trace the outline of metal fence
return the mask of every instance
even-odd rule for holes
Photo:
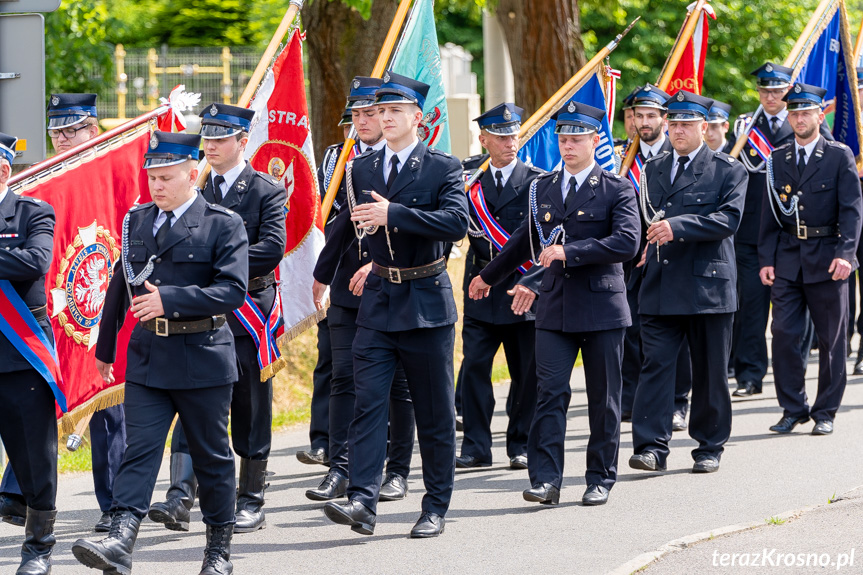
[[[101,87],[98,91],[98,102],[100,118],[133,118],[156,107],[160,97],[166,97],[177,84],[185,84],[187,92],[201,93],[201,106],[214,102],[235,103],[245,87],[261,56],[260,50],[252,47],[172,48],[164,45],[160,48],[140,49],[126,49],[121,45],[117,45],[115,51],[113,78],[110,71],[95,71],[93,78]]]

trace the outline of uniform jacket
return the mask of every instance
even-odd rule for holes
[[[749,177],[743,215],[735,238],[736,242],[752,245],[757,245],[759,241],[759,228],[762,209],[762,201],[766,184],[766,171],[763,166],[758,172],[749,172]],[[776,135],[771,132],[769,121],[763,112],[757,118],[756,125],[775,149],[794,141],[794,134],[788,119],[778,128]],[[741,156],[747,156],[755,166],[763,163],[758,155],[753,155],[753,150],[748,141],[741,152]],[[826,122],[821,125],[821,134],[829,140],[833,139]],[[742,118],[750,118],[752,114],[744,114]]]
[[[834,258],[843,258],[857,268],[855,256],[860,233],[861,209],[861,190],[854,159],[850,149],[843,144],[825,140],[822,136],[817,143],[801,177],[797,176],[795,144],[791,143],[773,152],[774,183],[780,194],[784,193],[789,197],[797,193],[800,224],[815,227],[838,225],[841,235],[803,240],[782,230],[774,217],[770,202],[776,207],[776,214],[783,224],[797,225],[795,215],[785,216],[778,208],[769,189],[765,187],[758,252],[760,267],[773,266],[777,277],[797,282],[801,276],[804,283],[813,283],[831,280],[832,275],[827,271]]]
[[[484,266],[499,253],[486,238],[476,238],[468,236],[470,246],[466,258],[464,280],[464,315],[480,321],[496,324],[508,324],[535,320],[535,305],[529,312],[519,316],[514,314],[511,309],[513,297],[505,293],[519,283],[538,293],[543,271],[540,266],[534,266],[524,275],[517,270],[512,272],[507,279],[490,291],[490,296],[481,300],[471,300],[468,295],[468,287],[473,278],[477,276]],[[545,172],[536,168],[528,166],[518,159],[515,168],[498,196],[491,168],[481,176],[480,182],[488,208],[498,224],[511,234],[516,230],[528,214],[528,197],[531,182]],[[475,211],[469,205],[469,213],[475,229],[481,229]]]
[[[243,304],[248,280],[249,258],[248,242],[241,217],[221,206],[208,204],[200,193],[184,215],[172,225],[161,249],[157,249],[152,227],[159,210],[152,202],[132,209],[130,213],[128,259],[136,275],[142,271],[151,255],[155,254],[154,267],[148,281],[159,289],[167,320],[194,320],[220,314],[228,315]],[[184,389],[210,387],[232,383],[237,379],[234,338],[228,325],[206,332],[162,337],[135,324],[127,352],[126,380],[155,388]],[[124,321],[129,304],[125,276],[121,267],[116,267],[106,297],[95,356],[105,363],[113,363],[116,355],[116,336]],[[148,293],[145,286],[131,287],[134,297]],[[119,265],[125,265],[124,255]]]
[[[674,240],[660,248],[658,261],[656,244],[648,244],[645,264],[642,268],[642,283],[639,293],[639,313],[645,315],[682,315],[735,312],[737,308],[736,267],[733,236],[740,222],[747,182],[747,172],[741,164],[726,154],[714,152],[705,143],[672,188],[670,178],[674,154],[667,152],[656,156],[645,164],[649,200],[655,210],[665,210],[665,218],[671,226]]]
[[[340,261],[330,287],[330,300],[333,305],[353,309],[359,309],[360,297],[353,294],[349,288],[350,280],[359,269],[372,261],[365,241],[361,252],[358,247],[359,241],[354,237],[353,241],[346,248]],[[338,213],[349,211],[344,177],[343,177],[325,227],[325,234],[328,239]],[[326,148],[323,161],[318,168],[318,179],[322,202],[326,192],[325,172],[330,164],[331,159],[335,162],[343,147],[343,142]]]
[[[284,255],[286,240],[284,207],[286,202],[286,194],[284,186],[276,182],[270,177],[254,170],[249,162],[223,198],[221,206],[234,212],[240,216],[249,242],[248,279],[265,276],[277,268]],[[274,302],[276,285],[249,294],[264,314],[268,314]],[[228,316],[228,322],[234,335],[251,337],[231,312]],[[207,178],[202,195],[207,202],[215,203],[212,176]]]
[[[409,268],[430,264],[443,257],[446,243],[461,240],[467,232],[468,214],[459,161],[450,155],[428,147],[419,141],[400,171],[391,190],[387,190],[383,172],[385,150],[369,151],[353,160],[352,181],[358,203],[373,201],[369,192],[373,190],[389,200],[388,222],[389,240],[395,257],[390,256],[386,231],[382,228],[368,238],[368,251],[373,261],[387,267]],[[401,331],[419,328],[437,327],[454,324],[457,316],[451,283],[447,271],[437,275],[396,284],[370,273],[365,283],[357,320],[359,326],[382,331]],[[343,211],[336,219],[328,241],[319,258],[313,276],[321,283],[331,285],[342,255],[357,257],[346,251],[355,238],[349,211]]]
[[[575,199],[568,210],[564,208],[559,171],[544,175],[537,180],[536,201],[538,220],[546,237],[556,225],[563,224],[566,235],[564,246],[567,262],[556,261],[544,271],[537,304],[536,327],[542,329],[569,332],[588,332],[620,328],[632,324],[625,292],[623,263],[633,258],[638,248],[640,226],[634,189],[628,180],[600,168],[598,163],[576,193]],[[541,249],[533,219],[524,221],[499,254],[480,274],[484,282],[494,286],[506,280],[517,266],[531,257],[531,235],[538,257]]]
[[[0,237],[0,279],[10,281],[11,285],[31,310],[46,305],[45,277],[52,259],[55,214],[52,206],[38,199],[19,196],[9,190],[0,205],[0,236],[18,235],[15,237]],[[0,373],[32,369],[31,365],[12,345],[4,335],[0,334]],[[49,340],[54,341],[50,321],[47,317],[38,321]]]

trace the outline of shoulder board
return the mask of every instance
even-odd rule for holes
[[[22,196],[18,196],[19,200],[20,200],[35,204],[41,204],[43,201],[40,199],[28,196],[26,196],[20,195]]]
[[[543,170],[532,165],[528,166],[529,170],[540,175],[545,175],[547,172]]]
[[[606,170],[602,170],[602,175],[611,179],[620,180],[621,176],[615,172],[610,171]]]
[[[793,138],[791,141],[774,148],[773,152],[775,153],[781,150],[784,150],[788,148],[793,145],[794,141]]]
[[[715,152],[716,157],[725,161],[730,164],[734,164],[736,161],[734,158],[727,154],[722,152]]]
[[[545,178],[559,174],[559,171],[551,171],[549,172],[544,172],[540,174],[537,178],[537,180],[544,178]]]
[[[274,185],[278,185],[278,180],[272,176],[267,173],[258,171],[256,169],[255,174],[256,176],[270,184]]]
[[[476,155],[470,156],[462,160],[463,163],[467,163],[471,162],[476,161],[482,158],[483,156],[481,153],[480,155]]]
[[[368,157],[374,154],[378,151],[371,148],[367,148],[363,153],[358,156],[355,156],[354,160],[355,159],[363,157]]]
[[[218,204],[211,204],[207,202],[206,204],[207,208],[217,212],[229,215],[235,214],[233,211]]]
[[[841,142],[833,140],[826,140],[825,138],[825,143],[829,146],[835,147],[840,149],[844,149],[848,147],[847,145]]]
[[[325,152],[331,150],[340,150],[344,144],[343,142],[331,145],[326,148]]]
[[[660,159],[664,158],[668,155],[672,153],[666,150],[665,151],[661,151],[649,159],[645,161],[645,165],[649,163],[652,163]]]
[[[129,212],[135,212],[154,205],[155,204],[151,201],[143,204],[136,205],[129,209]]]
[[[444,152],[440,150],[433,148],[428,148],[428,151],[433,154],[448,157],[452,157],[451,153]]]

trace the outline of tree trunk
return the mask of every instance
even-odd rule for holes
[[[302,9],[303,22],[307,32],[308,60],[311,100],[310,111],[316,158],[321,159],[324,147],[344,140],[342,128],[337,125],[341,118],[352,78],[357,75],[370,76],[398,5],[397,0],[375,0],[372,5],[370,18],[366,20],[355,10],[348,7],[340,0],[310,0]]]
[[[515,82],[516,103],[531,114],[543,104],[586,63],[581,35],[578,0],[499,0],[495,13],[508,43]]]

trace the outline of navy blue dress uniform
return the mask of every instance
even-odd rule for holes
[[[711,150],[704,142],[685,157],[675,152],[660,154],[645,164],[641,190],[642,212],[646,221],[665,219],[671,227],[673,240],[658,248],[656,243],[648,244],[639,295],[644,361],[633,409],[633,436],[634,452],[629,465],[636,469],[665,470],[672,432],[673,388],[667,374],[677,362],[681,341],[688,340],[693,371],[689,434],[699,445],[692,453],[695,473],[715,471],[731,430],[731,406],[727,386],[727,370],[730,348],[733,313],[737,308],[736,276],[733,239],[742,212],[747,179],[746,170],[731,157]],[[712,100],[680,90],[667,102],[669,122],[705,120]]]
[[[358,327],[353,347],[356,405],[349,433],[349,503],[346,507],[330,502],[324,508],[331,520],[352,525],[352,529],[363,534],[373,534],[378,496],[386,451],[388,398],[398,361],[402,362],[414,404],[426,494],[422,502],[423,513],[411,533],[416,538],[441,534],[453,489],[455,457],[455,430],[453,370],[454,325],[458,317],[444,257],[445,244],[463,239],[467,231],[468,214],[459,161],[448,154],[427,147],[417,140],[406,159],[401,160],[389,190],[385,178],[394,171],[386,162],[389,149],[367,153],[355,159],[346,174],[349,194],[353,193],[358,203],[372,201],[369,191],[374,190],[389,201],[388,225],[367,236],[368,249],[374,265],[365,283],[356,322]],[[321,284],[331,284],[344,250],[353,242],[355,229],[347,211],[339,214],[313,274]],[[378,104],[397,103],[413,104],[422,108],[429,86],[388,71],[376,98]]]
[[[136,324],[128,345],[125,391],[127,411],[127,453],[114,483],[111,530],[107,538],[97,542],[78,540],[72,547],[76,558],[89,567],[128,573],[131,569],[131,555],[141,520],[147,514],[168,432],[176,414],[184,427],[199,488],[201,509],[207,529],[207,546],[202,574],[230,573],[230,543],[235,514],[236,487],[234,463],[227,428],[233,385],[239,374],[234,338],[225,317],[242,305],[248,287],[249,249],[242,218],[224,207],[208,204],[201,194],[195,194],[175,212],[165,213],[152,202],[131,209],[124,224],[123,254],[107,292],[95,357],[108,365],[115,361],[116,337],[124,321],[131,298],[148,293],[143,280],[158,288],[165,316]],[[146,169],[171,166],[197,159],[200,136],[156,132],[151,139],[144,165]]]
[[[234,338],[240,376],[234,383],[231,404],[231,440],[235,453],[240,457],[239,486],[234,533],[243,533],[257,530],[266,524],[263,509],[268,461],[272,438],[272,377],[262,381],[257,347],[251,335],[232,313],[226,318]],[[268,315],[273,305],[277,289],[275,271],[284,254],[286,239],[284,212],[286,196],[284,187],[268,175],[256,171],[249,163],[244,161],[223,175],[212,170],[201,193],[208,203],[221,205],[241,216],[248,240],[249,295],[264,315]],[[176,530],[188,530],[189,510],[194,500],[196,479],[182,422],[177,422],[172,439],[171,483],[165,501],[152,504],[149,517]],[[216,139],[239,136],[249,132],[255,111],[245,108],[215,103],[201,111],[201,139]],[[218,177],[219,186],[213,185]]]
[[[635,193],[630,182],[591,163],[580,175],[568,174],[564,169],[536,178],[530,192],[530,217],[521,224],[499,255],[479,274],[483,281],[493,287],[509,279],[513,270],[530,258],[537,259],[541,244],[536,227],[542,230],[543,242],[556,242],[554,234],[559,230],[567,261],[555,261],[543,273],[536,313],[537,406],[528,441],[528,470],[532,488],[524,492],[525,500],[557,505],[563,476],[567,412],[571,396],[570,375],[580,350],[584,361],[590,434],[586,451],[587,459],[585,504],[602,504],[616,480],[620,430],[621,366],[624,331],[631,321],[626,299],[623,263],[631,259],[638,250],[640,227]],[[560,134],[595,134],[606,111],[573,102],[558,112],[556,130]],[[563,189],[568,189],[575,198],[564,201]]]
[[[773,308],[773,365],[777,398],[783,409],[783,419],[770,430],[787,434],[798,424],[813,419],[816,423],[813,435],[832,433],[834,419],[841,402],[847,378],[846,366],[848,281],[833,279],[829,269],[833,260],[838,258],[850,263],[853,271],[858,265],[856,257],[861,224],[861,189],[853,155],[848,146],[819,137],[802,147],[798,140],[777,149],[771,154],[772,180],[767,181],[759,240],[759,258],[761,267],[773,267],[775,279],[771,289]],[[807,307],[814,323],[819,343],[819,373],[817,398],[810,408],[805,389],[805,365],[798,351],[805,324],[805,312]],[[786,96],[789,110],[820,109],[825,89],[797,83]]]
[[[0,403],[3,407],[0,416],[0,435],[23,495],[26,539],[21,551],[22,561],[17,573],[21,575],[48,574],[51,570],[50,557],[55,541],[53,530],[56,514],[55,503],[57,487],[57,429],[54,393],[44,378],[13,345],[4,332],[0,331]],[[7,187],[6,183],[11,174],[17,138],[0,132],[0,281],[7,282],[30,311],[33,319],[52,343],[53,336],[46,305],[45,277],[52,259],[55,214],[51,205],[36,199],[18,196]]]
[[[766,333],[770,304],[770,289],[761,283],[759,276],[758,240],[763,197],[766,184],[766,168],[757,152],[748,141],[740,155],[740,160],[749,173],[749,178],[743,214],[738,231],[735,235],[735,249],[738,272],[739,311],[735,318],[733,337],[733,367],[738,386],[734,396],[748,396],[762,392],[762,380],[767,371],[768,363]],[[765,112],[758,115],[755,126],[774,149],[791,142],[794,136],[790,123],[786,121],[787,109],[774,116],[768,116]],[[757,85],[764,88],[779,89],[789,86],[793,72],[791,68],[768,62],[751,73],[757,78]],[[753,114],[744,114],[735,123],[735,131],[738,137]],[[832,140],[825,123],[822,127],[822,134]]]
[[[482,231],[476,210],[471,208],[470,244],[465,263],[464,286],[464,322],[462,334],[464,357],[457,387],[461,392],[464,438],[456,467],[489,466],[492,462],[492,444],[491,421],[495,408],[494,392],[491,379],[492,365],[498,349],[503,345],[511,380],[506,412],[509,418],[506,434],[506,448],[511,468],[526,469],[527,440],[536,404],[535,320],[534,308],[519,317],[511,311],[513,297],[505,293],[519,283],[538,293],[543,269],[536,265],[525,274],[514,270],[506,280],[491,290],[490,297],[474,301],[467,296],[470,282],[500,252]],[[525,219],[528,211],[528,192],[531,182],[545,172],[529,166],[517,158],[510,165],[500,169],[490,164],[480,180],[481,191],[491,218],[511,235]],[[523,109],[509,103],[502,103],[475,119],[481,129],[493,135],[518,135]]]
[[[634,398],[639,379],[643,358],[641,346],[641,327],[638,312],[638,294],[641,283],[641,273],[636,267],[646,241],[646,228],[642,227],[640,248],[635,258],[624,264],[624,271],[627,282],[627,297],[632,323],[626,330],[624,345],[622,369],[623,385],[621,408],[623,421],[631,421]],[[684,343],[681,347],[678,367],[675,371],[675,413],[684,422],[688,406],[688,394],[691,387],[691,370],[688,346]],[[669,97],[667,93],[648,83],[635,89],[628,97],[630,108],[653,108],[665,113],[665,102]],[[643,164],[652,152],[647,151],[647,144],[641,141],[637,157]],[[671,144],[667,137],[663,134],[659,152],[672,152]]]
[[[125,425],[124,408],[121,404],[97,411],[93,414],[89,425],[92,460],[92,471],[95,495],[103,515],[96,527],[97,532],[106,530],[109,522],[106,512],[111,508],[113,480],[118,470],[125,451]],[[47,111],[49,132],[57,130],[76,130],[84,128],[88,119],[98,117],[96,105],[97,94],[51,94]],[[20,502],[19,509],[24,509],[23,497],[11,466],[7,465],[0,486],[0,493],[12,502]],[[9,516],[9,522],[23,525],[24,518],[13,514]]]
[[[329,441],[328,450],[330,469],[317,488],[306,490],[306,496],[312,500],[323,501],[343,496],[347,487],[349,470],[348,436],[350,423],[353,419],[356,394],[354,382],[352,345],[357,331],[357,315],[361,300],[349,288],[350,280],[361,267],[372,262],[367,243],[355,239],[343,253],[330,288],[330,306],[327,312],[329,325],[318,329],[327,329],[331,348],[332,375],[329,402]],[[389,415],[390,439],[388,449],[387,474],[380,491],[380,500],[386,501],[405,498],[413,448],[415,428],[413,407],[404,370],[400,365],[396,370],[390,394]],[[356,77],[352,83],[346,111],[350,123],[352,111],[365,109],[375,105],[375,93],[381,84],[380,78]],[[323,196],[329,185],[343,144],[331,147],[318,171],[319,188]],[[342,177],[325,232],[329,236],[333,223],[340,213],[348,210],[345,181]],[[371,146],[358,140],[355,146],[356,155],[382,149],[386,142],[382,139]]]

